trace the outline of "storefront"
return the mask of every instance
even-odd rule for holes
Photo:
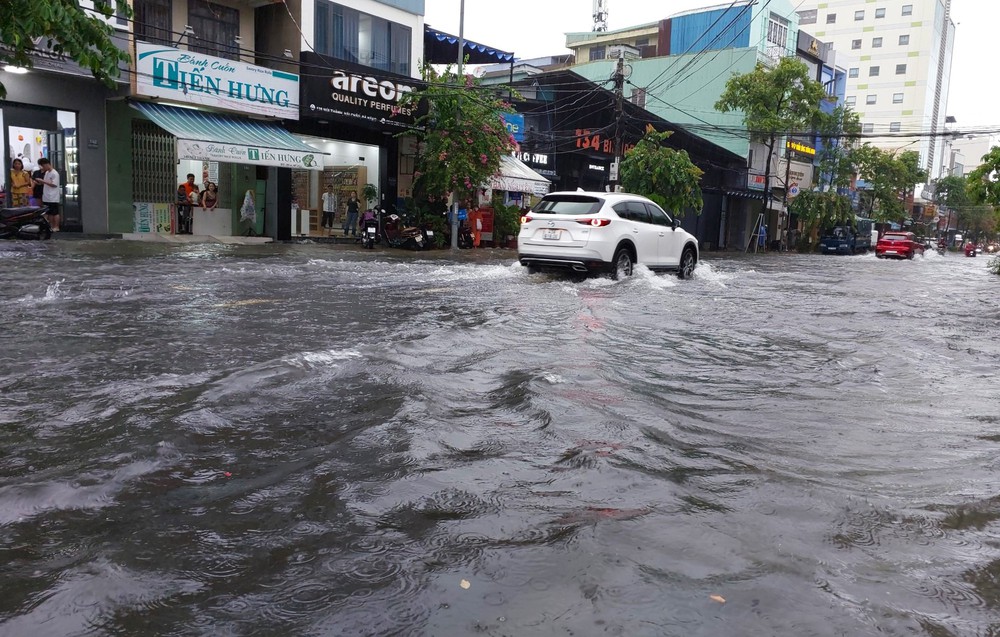
[[[132,99],[108,105],[109,152],[112,174],[131,175],[131,180],[109,180],[111,228],[113,232],[191,233],[209,235],[262,234],[278,238],[285,218],[282,193],[289,192],[292,170],[323,171],[324,152],[295,137],[272,118],[298,119],[298,75],[159,45],[137,42]],[[217,194],[214,207],[194,197],[190,228],[179,222],[178,187],[189,175],[193,174],[199,191],[210,189]]]
[[[35,43],[32,69],[6,67],[0,70],[7,93],[6,99],[0,102],[0,146],[3,150],[0,166],[0,197],[6,206],[8,202],[8,182],[12,160],[19,158],[29,172],[34,171],[40,158],[47,158],[58,172],[62,186],[61,231],[107,233],[107,176],[105,156],[105,102],[117,92],[97,82],[87,70],[81,68],[68,58],[47,48],[47,42],[41,37]]]
[[[292,170],[292,199],[294,208],[292,234],[296,236],[341,236],[346,215],[346,203],[351,193],[355,193],[363,209],[377,206],[392,210],[399,208],[411,189],[415,146],[412,138],[398,136],[414,126],[417,114],[413,108],[402,103],[404,96],[416,90],[417,81],[411,78],[304,51],[301,55],[302,67],[310,69],[310,74],[302,79],[300,120],[288,125],[298,139],[328,154],[322,171]],[[332,228],[323,228],[323,195],[331,185],[335,196],[335,215]]]

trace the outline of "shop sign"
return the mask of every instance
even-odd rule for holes
[[[514,138],[519,143],[524,142],[524,118],[523,114],[509,113],[504,113],[502,116],[507,130]]]
[[[526,152],[515,152],[511,154],[519,160],[526,164],[529,164],[535,166],[547,166],[549,162],[549,157],[547,154]]]
[[[404,103],[404,97],[418,89],[418,82],[411,78],[311,53],[305,52],[301,55],[303,63],[316,71],[302,79],[301,117],[317,119],[341,118],[356,122],[366,122],[376,127],[413,128],[418,114],[416,105]]]
[[[136,94],[246,113],[298,120],[300,111],[294,103],[299,93],[299,79],[297,75],[245,63],[143,42],[136,42]]]
[[[272,166],[297,169],[323,170],[322,156],[318,151],[315,153],[259,147],[191,140],[177,139],[177,154],[179,159],[185,159],[255,165]]]
[[[172,217],[170,204],[164,203],[134,202],[133,207],[133,232],[140,233],[149,233],[168,234],[172,233]]]
[[[765,179],[763,175],[752,174],[748,174],[748,188],[752,190],[757,190],[764,191]]]

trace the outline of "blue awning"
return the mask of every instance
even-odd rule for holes
[[[424,54],[425,62],[432,64],[445,64],[458,63],[458,37],[447,33],[442,32],[425,25],[424,48]],[[500,62],[511,62],[514,58],[514,53],[502,51],[482,44],[463,39],[463,57],[468,56],[468,64],[488,64]]]
[[[133,101],[130,105],[177,138],[178,158],[296,168],[321,169],[323,164],[318,157],[327,154],[308,145],[275,123],[147,102]]]

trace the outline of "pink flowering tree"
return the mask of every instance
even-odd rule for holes
[[[477,78],[467,75],[459,79],[451,66],[441,73],[426,65],[423,70],[424,88],[411,94],[408,99],[413,102],[425,100],[427,105],[426,114],[417,119],[419,130],[406,132],[418,138],[418,153],[416,158],[414,190],[429,198],[446,198],[453,192],[459,200],[472,198],[477,190],[486,187],[490,179],[499,173],[501,157],[510,154],[516,147],[515,141],[506,129],[502,114],[511,110],[510,104],[499,97],[500,92],[507,93],[506,87],[482,87]]]

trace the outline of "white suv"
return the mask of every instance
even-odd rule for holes
[[[562,269],[580,273],[609,272],[614,279],[632,275],[634,264],[640,263],[655,271],[675,271],[680,278],[689,278],[699,259],[698,243],[694,236],[680,228],[677,220],[673,220],[656,204],[642,196],[623,193],[581,192],[557,192],[548,194],[523,217],[518,238],[519,261],[531,273],[546,269]]]

